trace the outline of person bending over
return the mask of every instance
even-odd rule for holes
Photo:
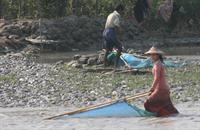
[[[105,27],[103,34],[104,40],[105,40],[104,49],[106,50],[104,60],[104,67],[109,66],[109,63],[107,59],[108,54],[114,49],[112,48],[116,48],[117,50],[117,54],[115,62],[115,69],[118,65],[119,60],[122,50],[122,45],[120,41],[119,41],[117,37],[117,33],[121,30],[120,21],[120,14],[122,14],[124,10],[124,6],[120,4],[121,5],[118,5],[115,9],[115,11],[108,15]]]

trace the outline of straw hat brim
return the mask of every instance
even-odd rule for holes
[[[154,51],[150,50],[146,52],[145,55],[157,54],[164,55],[164,52],[159,50],[160,51]]]

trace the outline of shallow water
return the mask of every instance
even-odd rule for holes
[[[200,130],[200,102],[193,103],[191,102],[189,103],[185,103],[177,106],[181,114],[176,117],[160,118],[151,117],[145,118],[136,117],[138,118],[110,118],[88,119],[78,119],[56,120],[43,120],[43,118],[48,116],[57,114],[66,111],[66,109],[62,107],[56,108],[45,108],[47,109],[39,108],[28,108],[24,109],[20,108],[0,108],[0,130],[117,130],[173,130]]]
[[[75,52],[71,51],[73,52],[42,52],[40,53],[38,59],[37,57],[36,62],[41,63],[55,63],[62,60],[63,61],[67,61],[65,62],[70,61],[71,61],[74,55],[78,54],[83,55],[91,54],[95,54],[97,52],[91,51],[73,51]]]
[[[200,55],[200,47],[196,46],[198,47],[179,47],[165,48],[161,49],[168,55]]]
[[[39,57],[36,61],[36,62],[41,63],[55,63],[62,60],[65,61],[70,61],[73,57],[74,55],[79,54],[81,55],[94,54],[97,52],[95,51],[77,51],[73,52],[46,52],[40,53]],[[171,56],[173,55],[174,56],[180,55],[178,56],[199,56],[200,54],[200,47],[175,47],[171,48],[163,48],[162,50],[167,53],[165,54]]]

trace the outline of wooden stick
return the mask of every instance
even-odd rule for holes
[[[117,74],[123,74],[128,73],[132,74],[145,73],[143,72],[138,70],[132,69],[130,70],[126,70],[118,72],[114,72]]]
[[[142,97],[147,96],[151,93],[149,92],[146,93],[132,97],[126,99],[124,100],[129,101]]]
[[[45,118],[45,120],[49,120],[60,117],[61,116],[68,115],[72,115],[78,113],[84,112],[90,110],[95,109],[95,108],[104,106],[118,101],[124,100],[128,101],[133,100],[137,98],[143,97],[149,95],[149,92],[144,92],[146,93],[140,93],[134,96],[129,96],[116,100],[114,100],[110,101],[95,105],[93,105],[83,108],[73,111],[64,113],[59,115],[54,116],[47,118]]]
[[[108,72],[113,71],[113,68],[88,68],[83,70],[86,72],[98,72],[96,73],[101,72]],[[115,71],[119,72],[120,71],[124,71],[119,69],[118,69]]]

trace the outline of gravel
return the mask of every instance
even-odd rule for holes
[[[36,63],[33,58],[27,57],[19,52],[14,54],[9,54],[0,56],[0,107],[32,107],[65,106],[79,106],[92,104],[109,100],[112,98],[116,98],[148,90],[151,80],[152,76],[145,75],[139,76],[119,75],[110,75],[106,76],[102,74],[92,73],[87,73],[79,69],[75,69],[67,66],[68,63],[42,64]],[[199,92],[199,80],[193,81],[194,80],[182,81],[179,82],[172,79],[169,81],[171,84],[172,91],[174,94],[174,99],[183,102],[194,100],[198,100],[199,97],[188,90],[190,87],[187,86],[195,86],[195,91]],[[200,59],[193,60],[196,67],[199,67]],[[185,68],[177,69],[177,73],[181,71],[187,72],[188,70]],[[177,60],[181,57],[173,57],[172,59]],[[190,96],[184,96],[191,92]],[[187,61],[187,57],[185,60]],[[136,87],[132,87],[135,85]]]

